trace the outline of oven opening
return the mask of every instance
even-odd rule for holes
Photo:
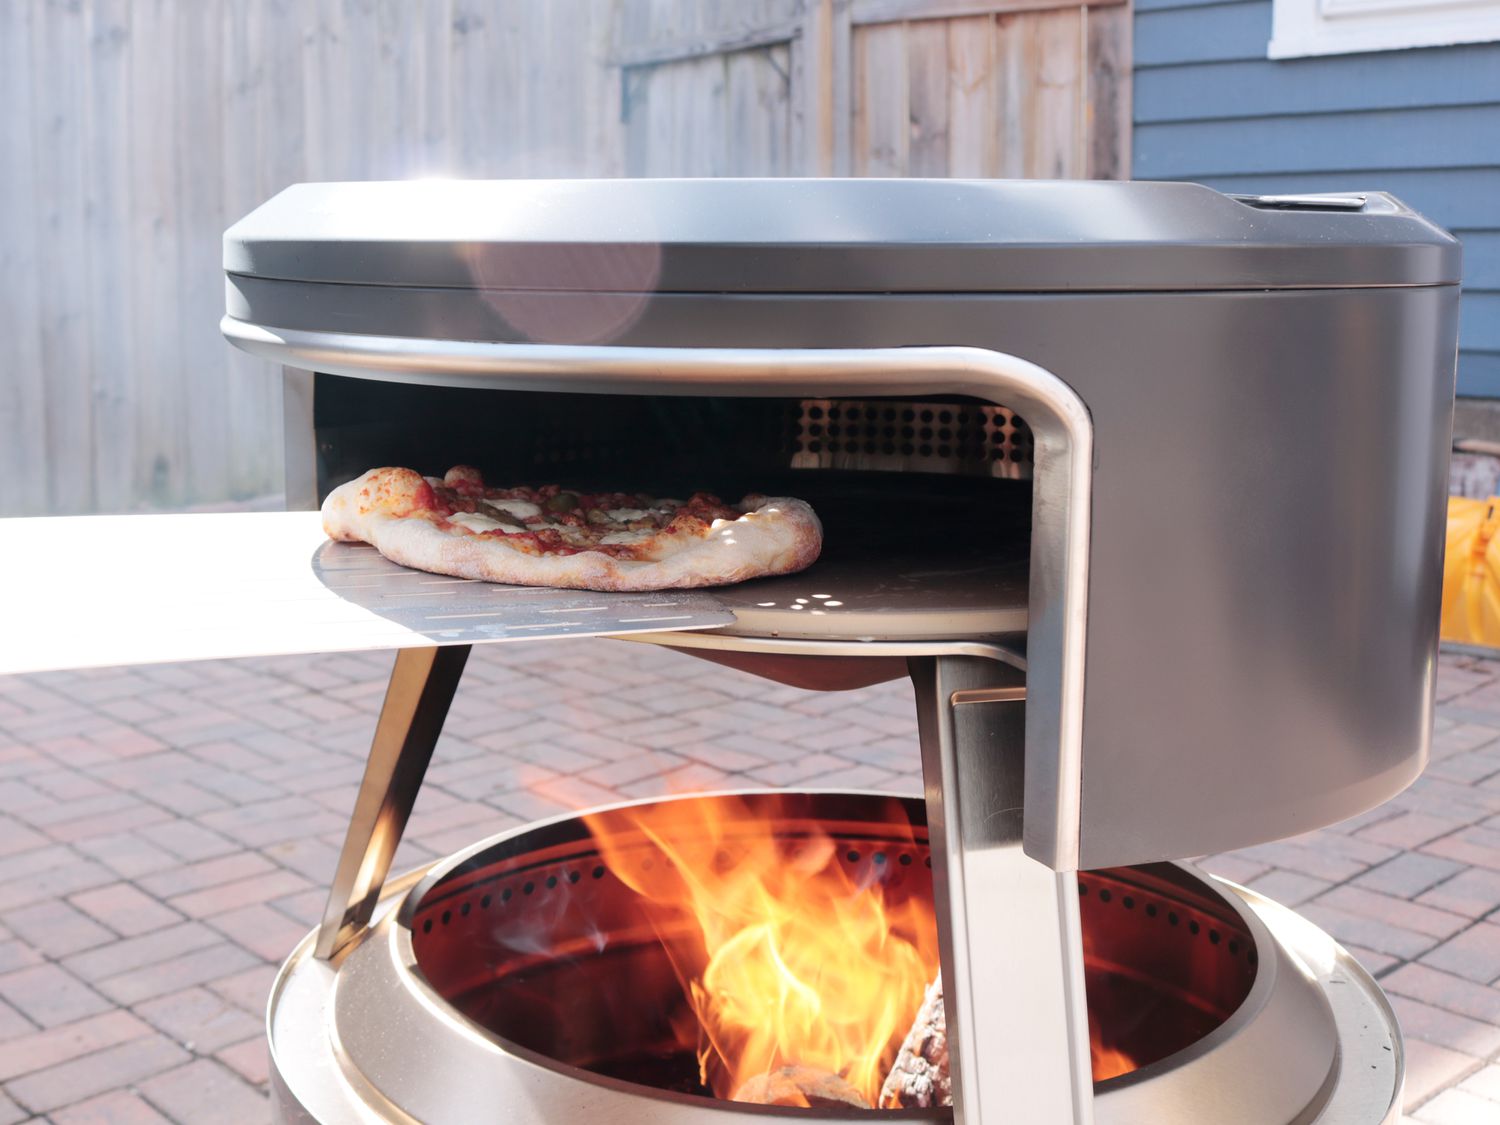
[[[847,984],[860,953],[855,897],[868,895],[893,933],[882,970],[863,989],[862,1001],[877,1001],[912,988],[894,970],[902,955],[916,960],[917,987],[936,970],[932,877],[923,808],[920,801],[874,795],[783,792],[678,798],[544,826],[479,850],[444,873],[405,909],[417,970],[441,998],[484,1031],[557,1064],[680,1094],[729,1099],[745,1087],[736,1052],[750,1051],[751,1071],[765,1066],[767,1048],[722,1023],[705,1031],[706,929],[678,902],[663,902],[677,882],[671,864],[694,866],[693,894],[703,874],[724,870],[752,830],[776,863],[807,866],[809,855],[841,889],[837,910],[851,932],[815,935],[827,948],[800,965],[789,945],[777,968]],[[1096,1083],[1148,1066],[1196,1043],[1227,1020],[1248,994],[1257,972],[1256,946],[1243,924],[1216,893],[1178,868],[1161,865],[1079,874],[1091,1042]],[[889,1038],[878,1028],[869,1059],[817,1041],[821,1054],[792,1062],[811,1075],[839,1074],[837,1084],[821,1078],[809,1088],[833,1091],[848,1105],[871,1104],[917,1007],[908,995],[904,1023]],[[798,981],[789,988],[748,976],[759,934],[749,954],[727,966],[729,1012],[749,1004],[796,1009]],[[800,909],[809,884],[805,869],[794,883],[803,894],[787,908]],[[732,952],[741,935],[720,933],[715,939]],[[664,862],[663,834],[673,853]],[[763,1029],[761,1012],[748,1025]]]
[[[750,493],[794,496],[810,502],[824,524],[824,554],[800,574],[717,588],[713,592],[738,614],[737,632],[766,636],[937,639],[1015,634],[1024,631],[1030,540],[1032,438],[1024,421],[1005,408],[964,398],[869,399],[630,396],[440,388],[318,375],[315,395],[318,496],[376,466],[399,465],[437,476],[456,464],[473,464],[494,484],[556,484],[587,491],[636,491],[683,498],[700,489],[733,503]]]

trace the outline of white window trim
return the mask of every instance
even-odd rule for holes
[[[1500,0],[1273,0],[1273,28],[1267,56],[1274,59],[1459,44],[1500,40]]]

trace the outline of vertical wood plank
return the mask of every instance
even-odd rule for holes
[[[947,20],[926,20],[909,23],[906,30],[908,97],[908,153],[904,174],[915,177],[941,177],[948,174],[949,158],[949,68]]]
[[[800,34],[789,48],[790,140],[793,174],[828,177],[834,171],[834,133],[833,0],[799,0]]]
[[[1034,85],[1035,93],[1029,125],[1031,133],[1027,148],[1026,171],[1027,177],[1054,179],[1080,177],[1084,174],[1085,142],[1083,80],[1083,13],[1080,8],[1028,13],[1035,70]]]
[[[587,175],[612,177],[625,175],[625,143],[627,128],[624,118],[621,71],[609,62],[622,20],[621,0],[591,0],[587,10],[587,53],[582,65],[588,88],[584,99],[589,114],[583,141],[587,155]]]
[[[426,0],[419,7],[422,20],[421,124],[422,138],[420,162],[415,174],[433,176],[452,174],[455,162],[452,122],[454,93],[454,50],[453,41],[455,17],[452,0]],[[407,12],[411,7],[400,0],[392,0],[398,11]]]
[[[180,363],[167,377],[176,384],[179,400],[186,404],[185,439],[186,461],[180,496],[189,503],[229,495],[229,469],[236,441],[228,414],[227,380],[224,376],[223,341],[216,327],[223,308],[222,295],[207,280],[223,269],[213,236],[223,233],[223,161],[222,42],[220,29],[225,0],[206,0],[194,5],[174,7],[175,44],[180,59],[192,63],[178,68],[173,92],[177,138],[173,153],[176,172],[173,220],[178,227],[176,268],[181,302],[171,314],[178,319]]]
[[[1132,87],[1132,29],[1131,8],[1127,5],[1089,8],[1086,15],[1087,65],[1085,74],[1087,127],[1087,177],[1106,179],[1128,179],[1130,175],[1130,148],[1132,125],[1131,91]]]
[[[996,75],[995,80],[998,163],[996,174],[1004,178],[1021,178],[1028,174],[1028,152],[1036,97],[1034,55],[1030,45],[1035,13],[997,15],[995,20],[993,58]]]
[[[766,126],[766,145],[767,161],[761,174],[769,176],[784,176],[793,174],[799,152],[794,146],[792,122],[792,107],[794,92],[791,82],[792,68],[792,45],[776,45],[764,51],[764,64],[756,70],[759,89],[758,99]]]
[[[997,98],[995,83],[993,16],[980,16],[947,21],[949,75],[948,79],[949,113],[948,174],[956,177],[979,178],[999,175],[999,126],[996,119]]]
[[[93,510],[116,512],[130,509],[135,499],[132,490],[136,437],[131,416],[135,382],[131,359],[131,339],[136,329],[124,297],[134,280],[128,254],[119,253],[118,236],[129,229],[131,209],[128,99],[124,96],[129,80],[130,0],[92,0],[85,9],[87,51],[81,68],[86,90],[86,135],[82,138],[87,200],[85,227],[89,247],[86,329],[89,340],[93,399],[91,445],[94,455]]]
[[[41,292],[46,283],[39,259],[38,232],[35,220],[38,195],[33,124],[45,107],[34,102],[32,23],[46,14],[38,5],[0,3],[0,106],[0,165],[0,280],[0,339],[4,358],[0,365],[0,514],[35,515],[47,512],[46,477],[50,469],[45,418],[46,373],[43,369],[39,331]]]
[[[904,24],[888,24],[855,29],[853,46],[854,120],[852,135],[852,166],[856,175],[875,176],[901,176],[907,167],[910,130],[908,112],[906,29]]]
[[[177,326],[181,308],[178,268],[177,171],[175,155],[179,140],[175,100],[180,54],[162,45],[175,43],[176,5],[167,0],[135,0],[132,12],[133,33],[129,43],[130,167],[131,229],[126,253],[134,280],[128,295],[133,325],[132,356],[137,388],[134,413],[136,434],[135,493],[145,503],[162,508],[179,502],[186,485],[185,413],[176,375],[182,368]],[[213,370],[197,373],[200,378],[213,378]]]
[[[94,505],[93,392],[88,323],[90,244],[85,220],[84,161],[88,108],[83,74],[87,33],[81,5],[51,2],[39,5],[30,40],[40,91],[46,99],[45,126],[34,138],[33,147],[37,184],[36,213],[42,246],[40,323],[42,368],[46,382],[45,422],[49,457],[47,478],[49,511],[62,515],[90,511]]]
[[[855,119],[854,66],[854,30],[852,22],[851,4],[846,0],[835,3],[832,15],[829,53],[831,72],[830,80],[833,120],[833,175],[850,176],[854,167],[854,123]]]
[[[300,156],[301,92],[300,50],[290,51],[271,37],[280,5],[230,0],[219,23],[223,64],[223,118],[221,223],[231,224],[281,187],[271,167],[284,143]],[[274,365],[232,348],[220,347],[231,441],[227,452],[228,496],[240,498],[263,494],[280,486],[281,472],[278,380]],[[290,55],[296,65],[295,99],[291,117],[277,117],[269,108],[279,61]],[[211,364],[197,373],[199,378],[213,377]],[[284,43],[298,44],[299,38],[293,34]],[[285,182],[296,179],[294,170]]]

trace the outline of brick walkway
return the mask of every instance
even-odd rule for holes
[[[0,678],[0,1123],[256,1122],[266,1117],[261,1012],[276,963],[318,916],[389,667],[388,655],[248,661]],[[475,650],[397,865],[413,866],[517,822],[603,801],[722,784],[833,784],[915,791],[916,747],[910,688],[902,683],[852,694],[815,695],[779,687],[648,646],[603,641]],[[1209,860],[1204,865],[1299,907],[1347,944],[1387,987],[1405,1028],[1409,1051],[1407,1111],[1423,1125],[1500,1122],[1500,664],[1453,657],[1444,664],[1435,758],[1424,779],[1390,805],[1338,828]]]

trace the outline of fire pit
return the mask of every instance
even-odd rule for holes
[[[586,818],[564,818],[489,839],[435,866],[415,887],[391,898],[390,908],[335,972],[305,945],[288,962],[273,998],[272,1047],[285,1120],[352,1121],[366,1100],[398,1119],[473,1120],[474,1106],[496,1106],[496,1119],[566,1119],[608,1098],[612,1121],[758,1120],[767,1112],[817,1116],[830,1110],[767,1109],[714,1098],[703,1082],[696,1037],[683,1037],[694,1016],[666,944],[685,935],[653,921],[633,881],[661,861],[659,848],[629,828],[681,807],[680,825],[702,824],[706,815],[732,818],[709,850],[735,849],[741,829],[765,837],[791,862],[823,840],[834,844],[827,861],[897,916],[912,902],[930,908],[932,873],[922,803],[878,794],[779,792],[697,796],[617,807]],[[1078,878],[1095,1067],[1113,1072],[1095,1084],[1095,1118],[1107,1122],[1188,1120],[1212,1104],[1216,1121],[1290,1121],[1316,1111],[1329,1121],[1372,1119],[1336,1114],[1369,1108],[1389,1093],[1398,1065],[1388,1009],[1372,981],[1332,943],[1282,909],[1177,864],[1082,873]],[[948,1120],[949,1111],[839,1109],[836,1116],[876,1120]],[[601,852],[589,823],[622,833]],[[1347,1054],[1338,1058],[1331,1045],[1342,1037]],[[549,1107],[527,1118],[527,1104]]]

